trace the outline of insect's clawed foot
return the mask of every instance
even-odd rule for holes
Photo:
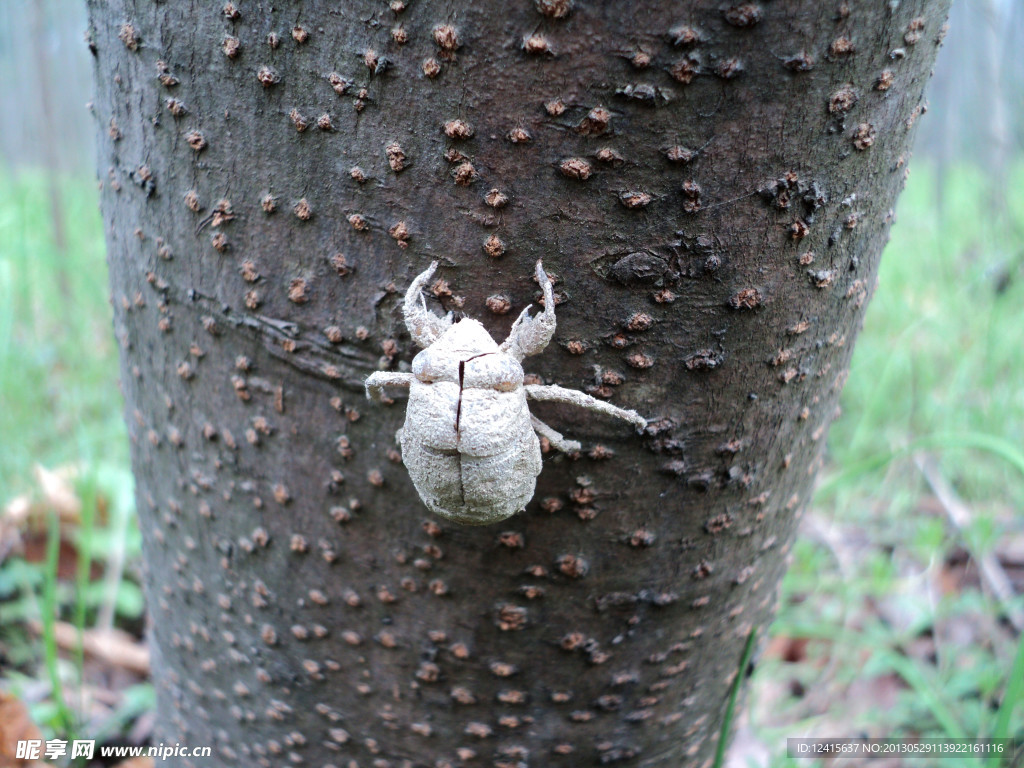
[[[415,342],[424,349],[435,341],[452,325],[452,316],[441,317],[428,310],[422,293],[424,288],[437,269],[438,262],[434,261],[426,270],[418,275],[410,285],[405,296],[403,310],[406,325]]]
[[[554,334],[556,326],[555,305],[552,284],[538,259],[536,267],[536,276],[544,295],[544,310],[532,318],[528,314],[531,307],[527,306],[514,323],[508,337],[501,345],[500,350],[520,360],[526,356],[539,353],[547,346]]]

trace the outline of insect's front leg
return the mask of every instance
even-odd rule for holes
[[[644,428],[647,424],[646,420],[634,411],[620,408],[592,397],[582,392],[565,388],[555,385],[525,385],[524,389],[528,397],[540,401],[551,401],[571,404],[628,421],[640,429]]]
[[[391,372],[384,372],[378,371],[370,375],[365,381],[365,389],[367,398],[375,402],[382,402],[383,388],[386,386],[398,386],[409,387],[415,378],[413,374],[409,373]]]
[[[579,442],[565,439],[561,434],[543,422],[531,415],[531,420],[533,427],[537,434],[547,439],[553,448],[564,453],[570,453],[581,450],[581,446]]]
[[[530,307],[526,307],[514,323],[507,338],[500,347],[501,351],[511,355],[520,361],[526,356],[539,353],[548,345],[556,329],[555,303],[551,281],[543,269],[539,260],[536,266],[536,276],[544,296],[544,311],[532,318],[528,314]]]

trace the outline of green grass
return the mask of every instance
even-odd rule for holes
[[[43,649],[45,666],[56,706],[57,724],[61,733],[73,734],[75,727],[75,718],[67,704],[62,680],[59,670],[59,657],[54,628],[60,609],[57,596],[58,584],[58,567],[60,556],[61,541],[59,516],[52,511],[48,516],[48,533],[45,566],[45,574],[41,616],[43,628],[44,645]]]
[[[25,693],[34,720],[48,736],[73,737],[81,723],[84,659],[81,652],[66,660],[57,651],[52,627],[58,617],[84,631],[106,609],[122,623],[140,622],[143,608],[139,586],[122,577],[108,584],[89,579],[93,558],[102,561],[119,545],[137,562],[140,550],[134,512],[122,400],[118,388],[117,352],[113,337],[103,237],[95,183],[86,179],[61,179],[58,185],[65,211],[66,247],[60,250],[55,243],[46,178],[42,173],[27,173],[0,184],[0,508],[17,495],[40,496],[31,468],[37,463],[50,469],[71,465],[78,470],[73,489],[81,502],[80,523],[71,530],[50,513],[45,561],[36,563],[14,558],[0,560],[0,642],[8,667],[0,685]],[[61,538],[77,552],[75,576],[67,581],[56,579]],[[43,643],[36,642],[25,626],[30,619],[43,623]],[[37,695],[40,681],[49,686],[49,694],[42,699]],[[146,701],[146,692],[125,699]],[[98,521],[101,506],[109,521]]]
[[[813,767],[813,761],[784,758],[785,736],[817,735],[837,723],[845,734],[1024,736],[1024,642],[1001,621],[1000,608],[977,587],[970,563],[952,591],[933,586],[960,549],[980,555],[1009,533],[1021,536],[1024,491],[1024,166],[1012,173],[1006,218],[992,217],[981,172],[959,169],[946,180],[946,211],[937,211],[929,169],[918,165],[910,177],[842,399],[843,413],[829,436],[829,457],[809,518],[818,525],[796,543],[776,622],[763,634],[808,639],[806,658],[793,664],[766,656],[755,673],[748,712],[740,718],[772,753],[772,766]],[[112,584],[88,581],[88,557],[103,561],[111,548],[123,548],[130,567],[138,564],[139,540],[132,522],[131,488],[99,214],[92,181],[62,180],[69,243],[63,254],[54,247],[44,176],[27,173],[0,186],[0,502],[32,489],[31,465],[80,465],[79,493],[85,504],[76,584],[55,583],[51,567],[10,559],[0,565],[1,637],[18,669],[1,682],[28,689],[33,680],[69,689],[76,682],[68,663],[28,643],[9,645],[17,623],[54,604],[63,618],[83,628],[114,604],[119,622],[139,620],[142,593],[128,578]],[[972,510],[975,520],[962,537],[936,508],[912,458],[923,450],[936,457],[942,474]],[[51,733],[72,727],[62,706],[51,699],[35,702],[33,712]],[[129,690],[117,715],[126,722],[152,702],[152,690],[144,686]],[[864,705],[878,681],[889,681],[886,708]],[[110,505],[110,524],[92,525],[100,498]]]
[[[970,563],[950,593],[937,587],[954,552],[988,553],[1002,536],[1024,536],[1024,530],[1024,338],[1024,167],[1015,168],[1004,220],[992,214],[982,173],[960,168],[946,182],[946,211],[935,208],[935,180],[927,167],[916,167],[897,209],[899,217],[881,264],[878,290],[868,310],[841,402],[843,413],[829,435],[829,458],[809,514],[814,529],[832,533],[797,540],[778,615],[769,632],[776,637],[811,638],[806,659],[795,664],[767,658],[756,674],[749,723],[759,739],[773,748],[772,765],[814,767],[814,761],[786,759],[784,737],[818,734],[933,737],[986,736],[1024,738],[1024,641],[1006,623],[1000,607],[977,586],[977,569]],[[931,500],[931,492],[913,460],[916,453],[929,453],[974,516],[962,535]],[[892,695],[884,706],[865,704],[888,690]]]
[[[750,661],[755,647],[758,629],[754,627],[749,632],[733,682],[731,686],[726,709],[719,731],[713,768],[722,768],[725,764],[727,750],[732,734],[732,725],[736,712],[736,707],[740,691],[745,684]]]
[[[31,466],[38,461],[48,467],[79,461],[103,460],[119,466],[127,466],[127,443],[112,326],[102,230],[95,183],[86,179],[64,180],[60,185],[65,208],[68,239],[66,252],[60,253],[54,244],[46,184],[42,173],[31,173],[0,184],[0,403],[0,503],[31,486]]]
[[[911,438],[942,433],[979,433],[999,438],[1020,450],[1024,443],[1024,269],[1024,167],[1013,175],[1007,202],[1010,222],[1002,228],[990,209],[981,172],[961,168],[947,183],[946,211],[937,211],[934,200],[934,180],[925,168],[915,168],[898,208],[899,218],[882,261],[878,292],[871,303],[841,403],[847,416],[833,426],[829,444],[834,463],[839,469],[873,454],[906,444]],[[945,467],[956,472],[960,492],[978,500],[992,495],[1019,508],[1024,502],[1024,484],[1007,463],[957,455]],[[1008,286],[998,291],[1001,276],[1012,275]]]

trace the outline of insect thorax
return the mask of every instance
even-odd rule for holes
[[[490,388],[508,392],[522,385],[523,377],[522,367],[515,358],[500,351],[498,346],[477,320],[465,319],[450,327],[431,345],[417,354],[412,363],[412,372],[420,382],[427,384],[438,382],[449,382],[458,384],[460,388]]]

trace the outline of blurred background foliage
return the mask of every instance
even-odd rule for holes
[[[785,767],[785,736],[1015,736],[1024,742],[1024,254],[1024,2],[1016,0],[956,0],[930,91],[930,111],[921,122],[910,175],[842,399],[843,414],[830,432],[828,459],[782,587],[778,618],[767,631],[730,764]],[[0,5],[0,299],[0,716],[10,733],[82,736],[118,744],[146,741],[153,693],[146,679],[143,597],[139,585],[140,555],[97,198],[90,99],[92,62],[83,42],[84,4],[76,0],[4,0]]]

